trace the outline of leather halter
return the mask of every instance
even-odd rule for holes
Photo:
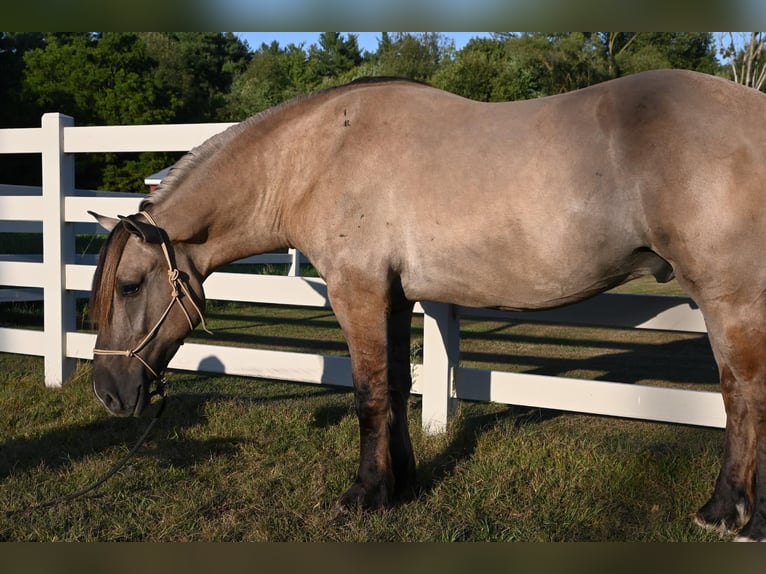
[[[163,394],[163,377],[139,353],[151,340],[155,335],[177,301],[183,313],[191,330],[195,329],[191,316],[182,302],[182,297],[186,297],[199,318],[203,329],[206,333],[213,334],[207,328],[203,314],[194,300],[189,289],[180,272],[173,264],[170,254],[169,246],[164,234],[160,233],[162,250],[168,267],[167,275],[171,288],[171,300],[154,326],[140,342],[131,349],[126,350],[94,349],[92,354],[106,356],[122,356],[136,358],[152,375],[158,384],[158,389],[155,393]],[[161,229],[146,211],[138,212],[153,226],[159,230]]]

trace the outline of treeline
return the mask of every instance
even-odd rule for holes
[[[711,33],[632,33],[624,32],[495,34],[488,38],[474,38],[459,51],[447,36],[439,33],[381,33],[376,52],[361,51],[355,34],[321,33],[316,44],[280,46],[277,42],[252,48],[231,33],[186,32],[182,33],[149,32],[141,33],[0,33],[0,127],[37,127],[44,112],[57,111],[73,116],[77,125],[101,125],[238,121],[297,95],[366,76],[399,76],[425,81],[443,89],[480,101],[504,101],[556,94],[620,76],[654,68],[683,68],[727,76],[728,70],[718,62],[716,41]],[[143,177],[173,162],[176,154],[101,154],[77,159],[77,183],[78,187],[141,191]],[[39,158],[5,158],[0,158],[0,182],[39,184]]]

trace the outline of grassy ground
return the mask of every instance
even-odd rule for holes
[[[358,432],[349,390],[202,374],[174,373],[168,407],[146,445],[128,465],[95,493],[73,503],[35,513],[0,517],[0,540],[136,540],[169,541],[203,540],[340,541],[715,541],[720,536],[695,528],[689,517],[710,495],[721,456],[722,431],[461,401],[458,415],[444,436],[425,436],[420,430],[420,400],[413,396],[410,405],[420,490],[416,497],[381,512],[341,512],[335,502],[353,479],[357,462]],[[92,396],[89,363],[81,363],[73,380],[60,390],[42,386],[42,359],[0,354],[0,509],[19,508],[76,490],[98,477],[129,449],[149,421],[111,418]],[[464,321],[461,360],[465,365],[705,389],[715,388],[716,370],[704,336],[477,321]],[[216,342],[344,355],[346,348],[331,312],[314,309],[292,309],[224,303],[211,306],[210,317]],[[422,325],[416,320],[413,346],[415,358]],[[653,289],[654,285],[638,283],[638,289]]]

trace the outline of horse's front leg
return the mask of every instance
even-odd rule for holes
[[[395,482],[395,496],[400,497],[409,497],[414,495],[416,487],[416,466],[410,437],[408,419],[408,404],[412,383],[410,359],[411,323],[413,304],[404,300],[403,296],[397,299],[400,303],[393,305],[388,322],[389,326],[388,333],[389,369],[388,382],[391,405],[391,414],[389,418],[390,450]]]
[[[388,381],[389,370],[388,363],[387,321],[389,305],[389,295],[385,286],[371,285],[345,277],[342,282],[332,283],[328,280],[328,287],[332,306],[346,338],[351,358],[356,413],[359,420],[360,444],[360,462],[355,482],[340,500],[343,508],[378,508],[390,504],[395,485],[390,448],[389,418],[391,414],[391,403]]]

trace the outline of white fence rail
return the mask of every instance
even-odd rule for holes
[[[13,288],[19,298],[42,291],[44,299],[44,331],[0,327],[0,352],[44,356],[46,386],[60,386],[72,371],[75,359],[91,359],[95,336],[75,329],[75,297],[90,290],[95,261],[74,255],[74,233],[94,229],[87,209],[110,215],[135,212],[141,197],[131,194],[91,192],[74,188],[74,156],[79,153],[158,151],[186,151],[231,124],[94,127],[75,127],[72,118],[59,114],[45,114],[40,128],[0,130],[0,154],[40,153],[42,158],[42,189],[0,185],[0,231],[43,231],[43,258],[0,256],[0,286]],[[726,418],[720,393],[465,368],[458,365],[460,315],[520,320],[700,332],[706,329],[700,313],[686,298],[605,294],[586,302],[554,311],[519,314],[470,309],[427,302],[416,308],[424,314],[423,365],[413,365],[414,393],[422,395],[424,428],[437,433],[445,428],[456,399],[486,401],[615,416],[724,428]],[[171,363],[172,368],[249,376],[308,383],[351,386],[349,358],[186,343]],[[289,276],[270,276],[214,272],[205,283],[206,294],[212,299],[323,307],[329,307],[325,284],[319,279],[299,277],[299,254],[270,255],[260,261],[292,263]]]

